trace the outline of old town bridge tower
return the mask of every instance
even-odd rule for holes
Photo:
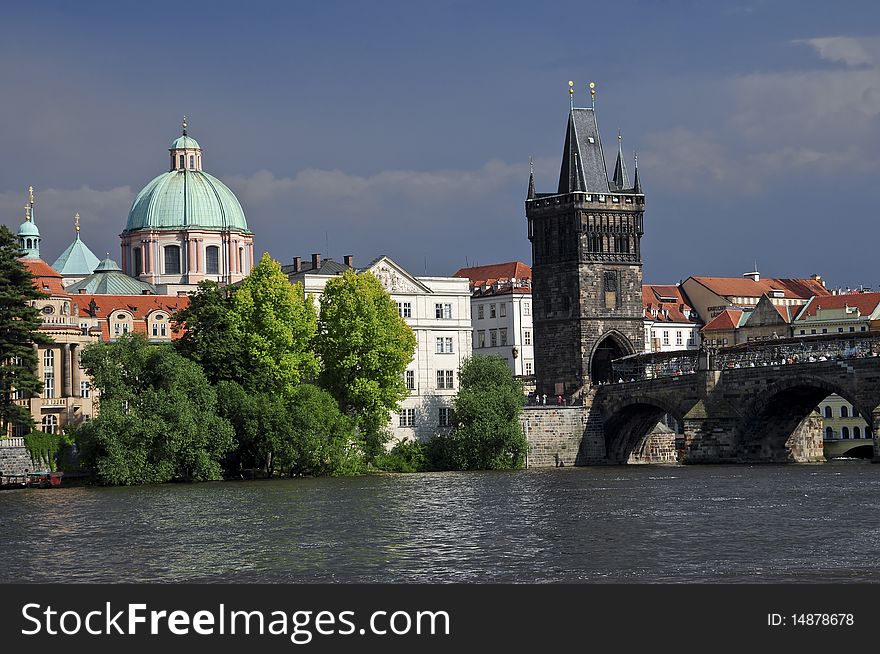
[[[525,207],[532,250],[535,369],[538,394],[573,396],[597,382],[610,380],[612,360],[644,349],[641,242],[645,197],[641,187],[636,159],[632,183],[629,179],[618,134],[618,152],[614,172],[609,180],[593,103],[590,108],[571,107],[568,122],[557,192],[536,194],[533,172],[530,176]]]

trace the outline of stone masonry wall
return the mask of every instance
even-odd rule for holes
[[[0,476],[15,475],[23,475],[36,470],[30,456],[25,447],[0,447]]]
[[[579,406],[567,407],[527,407],[522,413],[521,421],[528,444],[527,467],[556,467],[576,465],[585,427],[585,409]]]

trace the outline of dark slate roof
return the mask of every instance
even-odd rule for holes
[[[608,193],[610,189],[603,152],[594,110],[590,108],[572,108],[569,116],[558,189],[559,194],[580,190],[590,193]]]
[[[294,272],[294,268],[293,264],[283,265],[282,270],[288,277],[290,283],[295,283],[302,280],[303,276],[307,274],[334,275],[341,275],[349,268],[344,264],[328,258],[321,261],[320,266],[316,269],[313,268],[311,260],[303,261],[298,272]]]

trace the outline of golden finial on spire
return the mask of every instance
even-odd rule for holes
[[[185,137],[187,134],[187,116],[185,115],[183,116],[182,127],[182,133]]]
[[[595,106],[595,96],[596,92],[595,90],[596,86],[595,82],[590,81],[592,82],[589,83],[589,87],[591,98],[591,102],[592,106]]]
[[[80,214],[77,212],[75,215],[75,230],[78,234],[80,230]]]
[[[573,106],[574,84],[573,81],[569,80],[568,85],[569,87],[570,105]]]
[[[25,218],[26,222],[30,222],[31,220],[31,203],[30,205],[29,203],[25,205]]]
[[[34,204],[34,191],[33,186],[29,186],[28,192],[29,196],[29,203],[32,207]]]

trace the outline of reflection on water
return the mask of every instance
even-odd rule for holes
[[[880,466],[849,462],[794,466],[648,466],[539,470],[510,473],[447,473],[154,486],[135,488],[73,488],[0,492],[0,581],[152,582],[617,582],[880,581],[874,554],[880,542]]]

